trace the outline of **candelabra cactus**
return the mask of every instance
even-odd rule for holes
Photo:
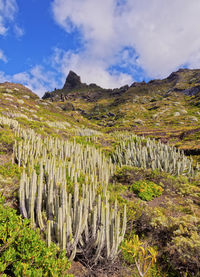
[[[19,126],[18,121],[14,120],[15,119],[11,119],[9,118],[4,116],[0,116],[0,125],[7,125],[12,129],[17,129]]]
[[[28,173],[23,172],[20,183],[19,198],[20,196],[20,208],[21,212],[24,217],[30,218],[32,226],[39,226],[41,230],[46,230],[46,237],[48,246],[53,241],[57,242],[72,261],[77,254],[90,257],[91,263],[96,263],[103,259],[111,261],[115,259],[118,253],[118,248],[124,236],[126,227],[126,208],[124,208],[123,222],[121,225],[121,216],[117,208],[117,202],[113,209],[108,201],[109,197],[107,191],[107,187],[109,180],[115,169],[111,159],[106,158],[104,154],[100,150],[88,145],[84,146],[73,141],[65,141],[46,137],[45,139],[35,135],[33,131],[27,132],[22,129],[18,128],[15,133],[23,139],[15,144],[14,148],[15,156],[19,166],[27,167]],[[97,188],[101,183],[103,199],[97,193]],[[73,190],[69,191],[68,185],[69,179],[73,186]],[[39,172],[32,168],[39,165]],[[79,184],[81,176],[83,180]]]
[[[73,259],[77,253],[90,256],[92,252],[96,254],[91,258],[91,263],[97,263],[99,259],[103,258],[110,261],[114,260],[118,253],[118,248],[124,236],[126,227],[126,207],[124,211],[122,227],[120,229],[120,214],[117,208],[117,202],[113,209],[108,202],[109,198],[107,193],[103,201],[100,195],[96,195],[95,184],[87,184],[82,186],[81,191],[77,182],[74,187],[74,191],[73,195],[67,192],[66,185],[66,181],[63,174],[49,174],[45,184],[43,184],[43,163],[41,160],[39,177],[37,177],[34,169],[30,179],[24,172],[21,178],[20,185],[20,206],[23,216],[30,218],[33,226],[36,224],[43,230],[46,225],[47,233],[47,244],[50,245],[51,241],[56,241],[59,245],[61,249],[65,250],[69,258]],[[52,166],[48,172],[53,172],[54,163]],[[63,183],[60,183],[61,179]]]
[[[122,139],[112,155],[113,162],[117,163],[121,166],[123,165],[127,165],[146,168],[157,169],[168,172],[173,175],[180,175],[180,174],[192,176],[195,174],[193,167],[193,160],[190,158],[189,160],[184,154],[184,152],[177,149],[168,145],[164,144],[159,141],[151,140],[148,138],[140,137],[133,135],[129,136],[125,136],[123,140]]]

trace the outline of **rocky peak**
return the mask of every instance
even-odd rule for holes
[[[70,71],[67,77],[64,85],[63,90],[68,90],[68,91],[79,88],[83,85],[81,81],[80,76],[79,76],[75,73],[76,72]]]

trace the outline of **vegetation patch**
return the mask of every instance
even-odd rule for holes
[[[14,141],[14,137],[15,137],[13,132],[8,128],[7,129],[5,125],[4,129],[1,129],[0,127],[0,154],[6,154],[10,152],[12,152]]]
[[[64,276],[68,277],[73,276],[66,273],[70,266],[70,264],[64,253],[59,251],[55,244],[52,243],[49,249],[41,238],[38,230],[35,231],[29,227],[29,220],[24,220],[19,216],[17,215],[15,210],[4,205],[1,197],[0,206],[0,271],[0,275],[5,276]]]
[[[17,164],[13,164],[10,162],[5,163],[4,165],[0,165],[0,175],[1,175],[6,178],[10,177],[11,178],[17,177],[19,179],[21,175],[21,168],[18,167]]]
[[[150,181],[139,181],[132,184],[132,185],[130,189],[132,191],[141,199],[147,201],[151,201],[152,199],[161,195],[163,191],[163,187],[162,189],[161,185],[158,185]]]

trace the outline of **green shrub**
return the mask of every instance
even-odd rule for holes
[[[14,142],[14,135],[12,131],[6,128],[5,129],[0,131],[0,142],[6,144],[6,145],[11,144],[15,143]]]
[[[5,163],[4,165],[0,165],[0,173],[3,177],[7,178],[5,177],[12,177],[10,178],[16,177],[20,178],[21,174],[21,168],[18,167],[17,164],[13,164],[10,162]]]
[[[24,220],[19,216],[17,215],[15,210],[10,208],[3,205],[2,201],[0,201],[0,275],[7,276],[35,276],[33,277],[41,276],[71,276],[66,272],[69,268],[70,264],[66,257],[64,253],[58,251],[59,250],[54,243],[48,248],[45,243],[41,238],[38,230],[35,231],[29,227],[29,220]]]
[[[153,264],[155,264],[157,255],[157,251],[152,247],[145,245],[147,246],[144,245],[142,241],[140,241],[138,235],[133,235],[132,239],[124,241],[124,242],[121,247],[124,260],[129,264],[135,264],[138,271],[138,276],[142,277],[147,275]]]
[[[140,199],[147,201],[151,201],[152,199],[161,195],[163,191],[163,189],[161,186],[154,183],[150,181],[138,181],[131,185],[131,191],[132,191],[137,194]]]
[[[0,130],[0,154],[4,154],[10,152],[12,152],[13,148],[14,140],[14,133],[9,129],[5,127],[3,128],[5,129]]]

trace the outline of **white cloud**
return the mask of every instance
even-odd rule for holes
[[[142,68],[149,77],[164,77],[178,68],[186,64],[190,67],[200,67],[200,15],[200,0],[170,0],[166,1],[160,0],[126,0],[122,1],[110,0],[54,0],[52,6],[54,18],[57,23],[68,32],[72,32],[77,28],[81,33],[85,49],[78,53],[72,53],[68,52],[63,56],[65,64],[66,55],[68,57],[68,61],[65,66],[66,70],[71,65],[78,69],[79,73],[84,71],[91,74],[84,79],[89,80],[93,75],[96,83],[99,77],[106,86],[115,82],[116,73],[113,80],[113,75],[109,73],[108,68],[120,64],[126,64],[131,71],[136,66]],[[127,47],[134,50],[136,54],[130,58],[123,50]],[[95,77],[95,70],[99,70],[98,76]],[[89,70],[90,65],[94,68]]]
[[[0,83],[7,82],[11,82],[18,83],[22,84],[30,89],[39,96],[42,97],[46,91],[52,91],[56,86],[57,88],[61,85],[54,80],[56,80],[55,73],[50,71],[46,71],[42,66],[38,65],[37,65],[25,72],[21,72],[13,75],[9,75],[2,71],[0,71]]]
[[[6,35],[7,31],[9,27],[8,24],[9,22],[13,22],[15,18],[16,13],[18,9],[18,8],[16,0],[0,0],[0,35]]]
[[[0,49],[0,60],[2,60],[5,64],[7,61],[7,59],[3,51],[3,50]]]
[[[12,82],[18,82],[24,85],[30,89],[34,92],[39,96],[42,97],[46,91],[52,91],[54,88],[59,86],[59,84],[55,81],[56,79],[54,73],[50,71],[46,71],[42,66],[38,65],[36,65],[28,71],[26,72],[21,72],[16,74],[11,77],[10,78]]]
[[[63,83],[70,69],[72,70],[81,76],[81,81],[88,83],[95,83],[103,87],[108,87],[112,88],[119,87],[123,85],[132,83],[132,77],[127,74],[117,72],[116,70],[109,73],[106,69],[107,65],[104,61],[90,57],[85,52],[81,53],[74,53],[70,51],[65,52],[59,49],[55,49],[55,52],[53,56],[53,67],[57,67],[58,71],[62,72],[63,76]]]

